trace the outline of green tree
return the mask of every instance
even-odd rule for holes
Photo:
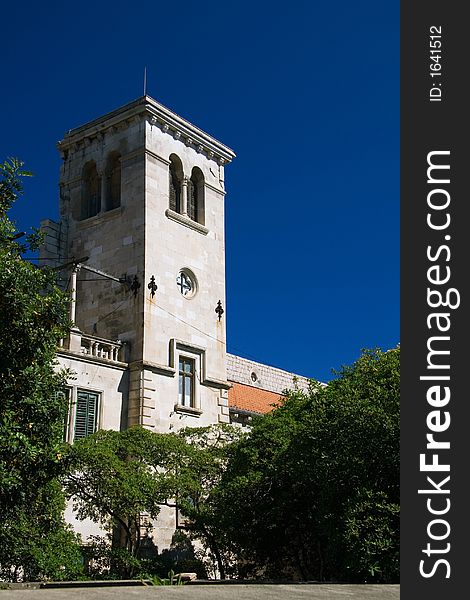
[[[102,430],[77,442],[67,450],[68,471],[63,480],[67,495],[73,500],[75,513],[78,519],[89,518],[100,524],[107,533],[107,538],[96,539],[89,553],[98,569],[122,577],[134,576],[142,571],[152,572],[165,566],[167,573],[170,554],[187,555],[196,564],[190,541],[186,536],[176,535],[174,549],[150,561],[142,557],[148,550],[149,536],[163,504],[181,510],[188,518],[188,532],[191,538],[200,540],[211,553],[223,577],[225,564],[218,545],[217,528],[212,525],[208,516],[213,512],[205,505],[211,490],[220,480],[227,458],[226,450],[238,433],[229,427],[217,426],[184,429],[178,434],[155,433],[137,426],[121,432]]]
[[[63,480],[67,495],[72,499],[77,518],[82,519],[88,518],[101,525],[108,534],[113,546],[108,565],[119,576],[133,576],[140,568],[139,557],[143,542],[152,528],[152,521],[158,516],[162,505],[175,505],[174,499],[180,490],[188,486],[178,468],[186,451],[185,441],[174,434],[158,434],[137,426],[121,432],[102,430],[78,441],[68,449],[67,456],[68,471]]]
[[[37,233],[24,237],[18,233],[7,213],[22,191],[21,177],[27,175],[19,161],[12,159],[0,165],[0,512],[2,516],[0,524],[0,567],[3,579],[57,577],[68,570],[76,571],[76,555],[72,556],[70,565],[66,556],[62,555],[62,564],[56,565],[60,552],[55,558],[47,549],[55,546],[60,536],[69,540],[76,551],[76,540],[65,525],[63,518],[63,499],[59,487],[54,483],[63,470],[61,455],[64,418],[67,410],[67,403],[62,392],[66,374],[55,369],[57,341],[66,334],[68,326],[67,309],[68,298],[55,284],[54,272],[37,268],[21,258],[24,251],[36,249],[39,239]]]
[[[0,579],[9,581],[66,580],[81,578],[83,573],[83,560],[78,537],[64,521],[65,500],[60,484],[54,479],[39,488],[30,505],[20,507],[17,511],[8,513],[8,518],[1,526],[1,544]]]
[[[227,574],[233,574],[234,555],[228,551],[229,546],[226,539],[226,533],[220,526],[217,514],[217,508],[214,504],[215,497],[213,492],[220,483],[223,474],[226,468],[235,444],[243,437],[241,430],[229,425],[220,424],[199,428],[185,428],[177,434],[186,442],[185,451],[180,458],[179,471],[182,485],[179,491],[178,506],[182,514],[187,517],[186,526],[186,531],[192,541],[197,540],[203,547],[208,555],[209,561],[216,565],[216,569],[211,568],[212,572],[217,573],[221,579],[225,579]]]
[[[286,401],[270,414],[255,421],[249,436],[237,445],[219,485],[214,488],[209,504],[213,508],[212,523],[218,523],[229,551],[237,557],[239,574],[274,577],[299,577],[303,579],[382,582],[398,580],[399,464],[399,348],[386,352],[366,350],[355,364],[344,368],[326,388],[313,383],[308,395],[296,390],[287,393]]]

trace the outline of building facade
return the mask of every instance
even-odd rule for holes
[[[225,168],[235,157],[234,151],[151,98],[146,96],[71,131],[57,144],[63,160],[60,181],[60,221],[44,220],[41,225],[46,237],[41,253],[41,262],[57,269],[71,294],[71,316],[74,326],[58,351],[59,364],[76,373],[68,389],[71,406],[66,436],[70,443],[101,428],[120,430],[138,424],[158,432],[178,431],[181,427],[233,422],[245,426],[253,414],[266,413],[278,401],[283,391],[295,384],[305,389],[309,385],[307,379],[227,353],[225,318]],[[169,512],[161,518],[159,547],[167,545],[175,528],[175,515]],[[76,526],[85,536],[91,532],[90,524]]]

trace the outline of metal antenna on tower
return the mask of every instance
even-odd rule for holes
[[[144,70],[144,82],[143,91],[143,95],[146,96],[147,78],[147,69],[145,65]]]

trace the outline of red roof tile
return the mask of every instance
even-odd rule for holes
[[[278,393],[269,391],[238,383],[233,383],[229,391],[229,407],[264,414],[273,410],[272,404],[279,404],[283,397]]]

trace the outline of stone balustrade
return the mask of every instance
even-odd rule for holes
[[[59,347],[64,349],[73,351],[91,357],[108,360],[112,362],[125,362],[124,351],[124,344],[119,340],[114,341],[82,333],[76,329],[72,329],[69,338],[59,341]]]
[[[112,341],[82,334],[81,339],[81,353],[109,360],[116,362],[120,362],[120,354],[123,344],[119,341]]]

